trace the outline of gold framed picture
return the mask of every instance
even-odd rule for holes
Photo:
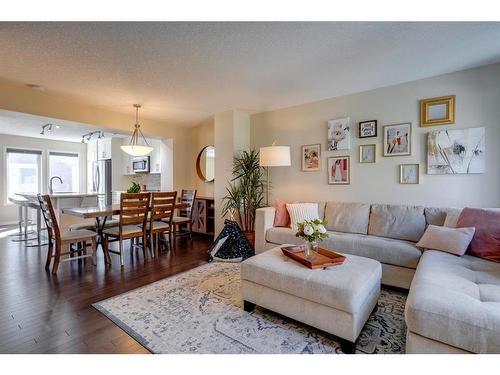
[[[400,164],[400,180],[400,184],[419,184],[419,164]]]
[[[420,127],[455,124],[455,95],[451,95],[447,96],[426,99],[420,100]]]
[[[365,145],[360,145],[359,148],[359,163],[375,163],[376,161],[376,144],[367,144]]]
[[[303,145],[301,149],[302,155],[302,171],[308,172],[313,171],[321,171],[321,144],[312,144],[310,145]]]
[[[338,156],[336,157],[331,157],[327,158],[328,182],[331,185],[346,185],[350,184],[350,156]]]

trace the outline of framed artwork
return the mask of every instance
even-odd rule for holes
[[[400,167],[400,180],[400,184],[419,184],[419,164],[401,164]]]
[[[341,118],[330,120],[328,122],[328,151],[345,150],[350,148],[350,121],[349,116],[345,118]]]
[[[454,94],[449,96],[439,97],[420,100],[420,126],[422,127],[454,124],[455,120],[455,98]]]
[[[337,157],[328,157],[328,183],[332,185],[341,185],[350,184],[350,156],[339,156]]]
[[[302,171],[321,171],[321,144],[313,144],[311,145],[302,145]]]
[[[376,137],[377,135],[377,120],[369,120],[371,121],[367,121],[359,122],[359,138],[363,138]]]
[[[427,136],[427,174],[471,174],[484,173],[485,169],[485,127],[476,128],[445,130],[429,132]]]
[[[369,144],[365,145],[360,145],[359,148],[359,162],[362,163],[375,163],[376,161],[376,144]]]
[[[400,123],[402,124],[385,125],[383,131],[383,148],[384,146],[383,155],[386,156],[404,156],[411,155],[411,123]]]

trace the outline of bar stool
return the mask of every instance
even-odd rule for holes
[[[12,203],[18,205],[18,217],[19,233],[12,236],[19,236],[19,238],[12,241],[17,242],[25,242],[30,241],[36,238],[28,238],[28,234],[34,233],[32,230],[28,231],[28,226],[32,224],[28,217],[28,211],[29,201],[23,198],[19,199],[14,198],[10,197],[9,200]],[[24,228],[24,233],[22,232]]]

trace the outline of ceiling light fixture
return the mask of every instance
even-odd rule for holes
[[[105,136],[103,131],[95,131],[87,133],[83,135],[82,134],[82,138],[81,143],[85,143],[86,141],[90,141],[94,135],[97,135],[98,140],[99,139],[103,139]]]
[[[131,139],[128,145],[121,146],[121,149],[126,153],[133,156],[144,156],[149,154],[153,151],[153,147],[150,147],[141,130],[140,129],[140,125],[138,121],[138,110],[142,106],[138,104],[134,104],[136,111],[136,121],[134,126],[134,130],[131,136]],[[140,145],[139,142],[141,136],[145,145]]]
[[[46,124],[42,126],[42,131],[40,133],[41,135],[45,135],[46,130],[48,132],[50,132],[52,129],[52,124],[48,123],[50,124]]]

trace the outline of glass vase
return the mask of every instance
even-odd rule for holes
[[[307,242],[306,245],[305,254],[305,258],[308,260],[314,260],[316,257],[318,247],[318,243],[314,241],[310,242]]]

